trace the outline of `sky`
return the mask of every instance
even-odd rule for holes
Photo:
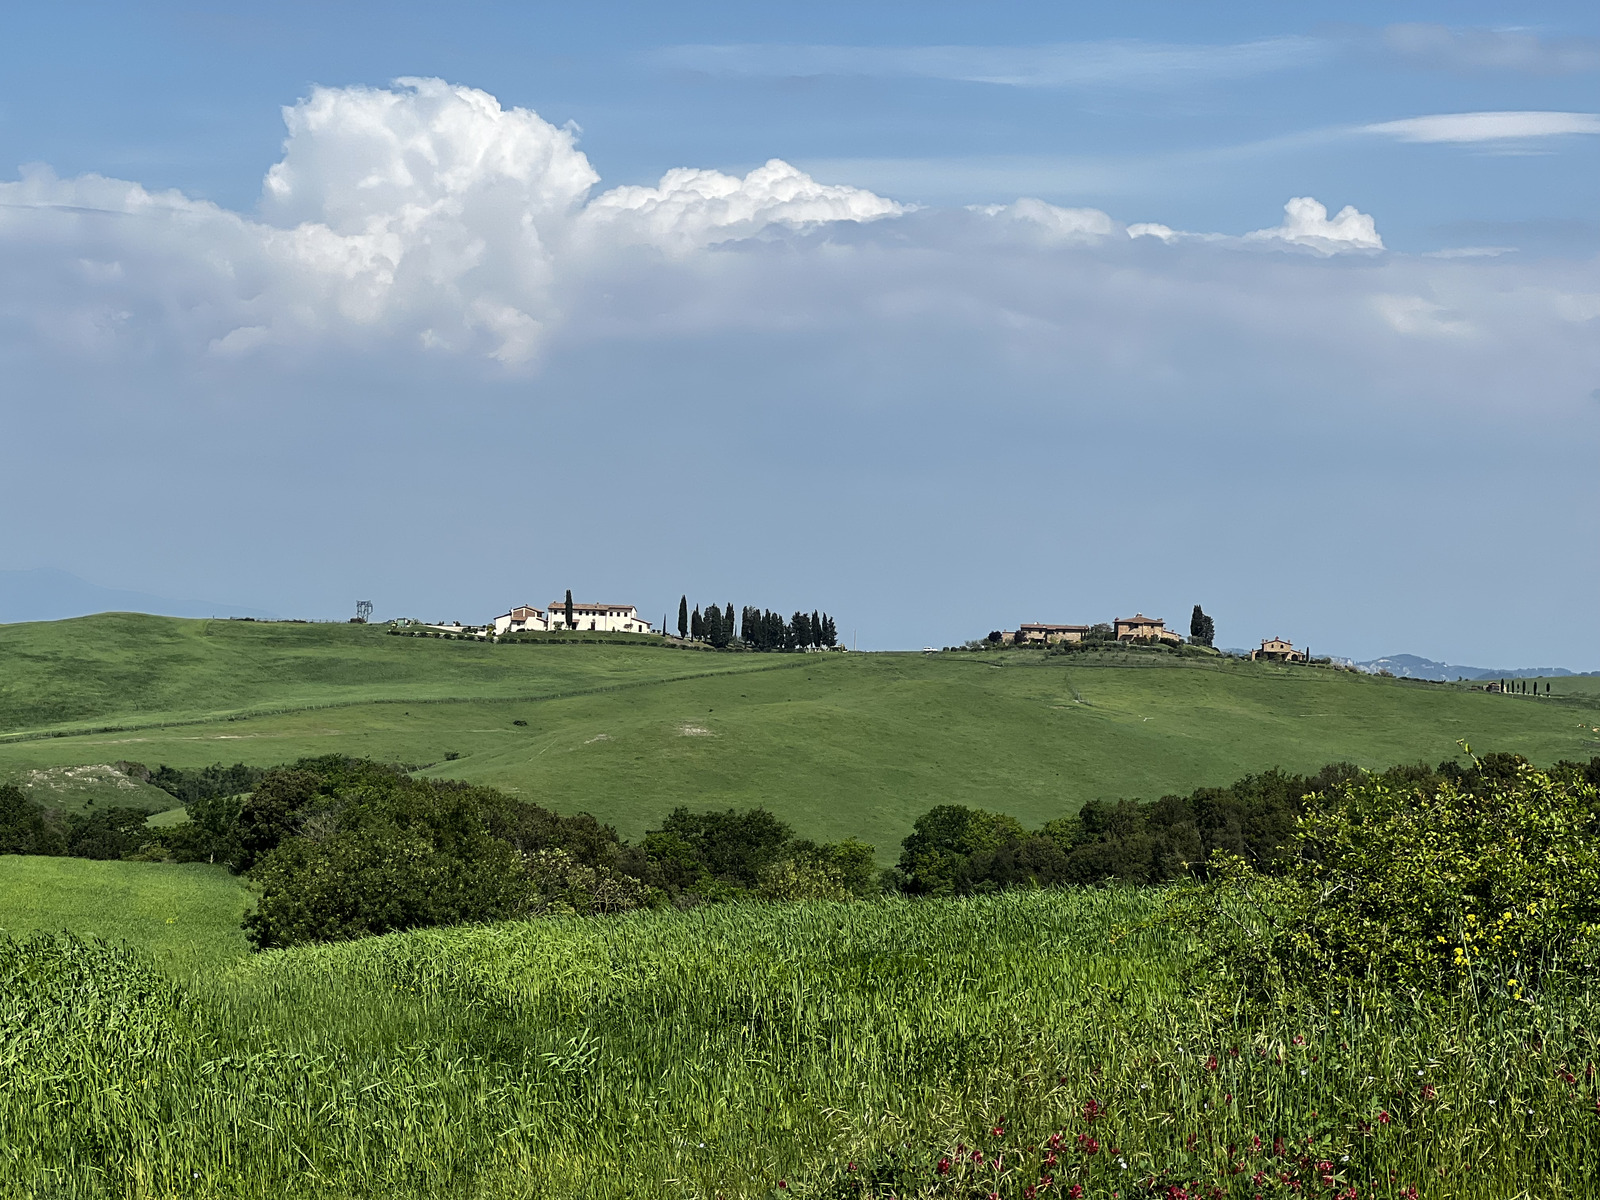
[[[342,618],[371,598],[378,615],[473,621],[558,596],[638,604],[650,620],[689,601],[828,611],[861,649],[948,645],[1027,621],[1086,623],[1144,612],[1186,632],[1194,603],[1215,617],[1219,644],[1245,647],[1271,635],[1358,659],[1405,652],[1466,664],[1600,666],[1600,10],[1576,4],[1344,4],[1334,13],[1245,3],[723,4],[190,3],[56,4],[9,12],[0,74],[0,570],[63,570],[102,587],[307,617]]]

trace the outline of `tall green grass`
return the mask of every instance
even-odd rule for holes
[[[1049,1174],[1044,1194],[1132,1197],[1149,1190],[1240,1196],[1325,1194],[1355,1186],[1360,1196],[1493,1197],[1594,1194],[1600,1174],[1600,1124],[1593,1073],[1600,1003],[1583,987],[1519,1005],[1426,1004],[1399,997],[1334,997],[1306,1009],[1250,1017],[1195,997],[1197,956],[1157,892],[1016,893],[969,901],[744,906],[431,931],[254,956],[202,983],[174,985],[125,951],[62,940],[0,942],[0,1195],[119,1196],[715,1197],[921,1195],[1024,1197]]]

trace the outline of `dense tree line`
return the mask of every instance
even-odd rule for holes
[[[1187,877],[1206,879],[1210,859],[1219,854],[1241,858],[1262,874],[1278,874],[1288,865],[1297,821],[1313,805],[1338,796],[1358,780],[1372,778],[1354,765],[1336,762],[1307,777],[1275,770],[1246,777],[1229,786],[1200,788],[1186,795],[1169,795],[1152,802],[1093,800],[1074,814],[1030,831],[1010,816],[962,806],[939,806],[916,820],[889,885],[915,895],[967,895],[1023,887],[1107,884],[1156,885]],[[1514,778],[1527,761],[1513,754],[1489,754],[1466,767],[1454,762],[1397,766],[1377,777],[1391,787],[1430,790],[1447,781],[1473,795]],[[1557,778],[1600,787],[1600,757],[1586,764],[1563,762],[1550,771]]]
[[[737,638],[744,648],[757,651],[786,651],[834,648],[838,643],[837,625],[830,615],[816,610],[808,614],[799,610],[786,620],[782,614],[752,606],[743,606],[736,625],[732,602],[721,608],[712,604],[702,610],[698,605],[691,611],[686,596],[680,599],[678,622],[679,636],[704,641],[719,649],[728,647]]]
[[[65,813],[36,804],[19,787],[0,784],[0,854],[21,854],[77,857],[106,860],[123,858],[137,851],[148,839],[145,825],[148,814],[143,810],[125,807],[106,807],[83,813]]]
[[[423,926],[553,913],[599,914],[660,905],[689,906],[744,897],[789,900],[858,898],[886,889],[919,896],[957,896],[1046,886],[1157,885],[1187,877],[1206,880],[1214,861],[1243,862],[1268,879],[1297,870],[1305,854],[1300,819],[1335,808],[1358,787],[1429,793],[1447,785],[1462,793],[1486,796],[1525,773],[1525,759],[1495,753],[1471,762],[1395,767],[1376,776],[1339,762],[1308,776],[1274,770],[1151,802],[1091,800],[1077,812],[1030,830],[1008,815],[957,805],[938,806],[917,819],[895,867],[879,873],[872,848],[854,840],[825,845],[798,838],[787,824],[766,810],[675,811],[632,845],[588,814],[565,816],[485,787],[412,777],[399,767],[333,756],[270,771],[217,767],[160,776],[186,796],[187,823],[153,831],[140,810],[117,808],[66,815],[41,808],[16,786],[0,786],[0,853],[218,862],[253,879],[260,899],[247,924],[253,940],[263,947],[352,937]],[[1600,821],[1600,759],[1552,767],[1551,778],[1586,791]],[[247,776],[254,781],[248,792],[222,792]]]

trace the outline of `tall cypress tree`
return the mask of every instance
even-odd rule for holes
[[[733,605],[729,601],[723,615],[723,621],[725,634],[724,645],[730,643],[736,635],[737,626],[735,622]]]
[[[823,644],[830,649],[837,645],[837,629],[833,618],[827,614],[823,614]]]
[[[574,604],[571,590],[567,589],[565,594],[564,613],[566,626],[569,630],[575,628],[574,615]]]
[[[704,618],[704,628],[706,641],[715,648],[721,648],[726,645],[726,640],[723,634],[723,622],[721,610],[715,605],[709,605],[705,611]]]
[[[701,611],[697,605],[692,612],[690,623],[690,636],[696,640],[703,639],[705,630]]]
[[[812,646],[820,648],[822,644],[822,624],[818,611],[814,610],[810,619],[810,642]]]
[[[680,638],[687,638],[689,634],[689,613],[685,594],[680,600],[677,623]]]

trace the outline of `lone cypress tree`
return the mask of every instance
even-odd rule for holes
[[[565,594],[564,611],[565,621],[566,625],[569,630],[575,628],[574,615],[574,604],[571,590],[567,589]]]
[[[680,600],[677,623],[680,638],[687,638],[689,634],[689,612],[685,594]]]

